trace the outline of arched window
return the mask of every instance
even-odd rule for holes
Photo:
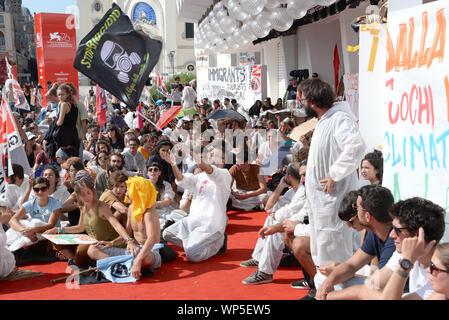
[[[5,46],[6,42],[5,44],[5,37],[3,32],[1,30],[0,32],[0,46]]]

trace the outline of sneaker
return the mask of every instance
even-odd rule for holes
[[[308,290],[312,289],[312,287],[308,282],[306,279],[301,279],[297,281],[291,283],[291,287],[297,289],[303,289]]]
[[[316,300],[315,295],[316,297],[316,289],[312,289],[307,295],[300,299],[298,300]]]
[[[247,278],[242,281],[243,284],[252,285],[268,283],[271,283],[273,280],[273,276],[265,273],[258,270],[253,274]]]
[[[250,268],[254,267],[258,267],[258,261],[254,259],[250,259],[248,260],[240,263],[241,268],[242,267]]]

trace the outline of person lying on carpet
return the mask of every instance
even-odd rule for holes
[[[303,208],[306,200],[306,197],[303,185],[305,178],[306,164],[300,165],[299,163],[295,162],[289,164],[285,175],[276,189],[271,195],[267,203],[269,214],[263,226],[258,233],[259,237],[251,259],[241,263],[240,266],[245,267],[257,267],[258,269],[255,273],[242,281],[243,284],[260,284],[272,282],[274,273],[278,267],[282,257],[285,245],[284,236],[284,225],[288,219],[300,222],[304,222],[304,217],[296,219],[296,215],[301,214],[305,216]],[[291,185],[291,189],[281,198],[279,198],[283,190]]]
[[[224,253],[226,249],[226,236],[225,231],[228,219],[226,213],[226,205],[230,195],[231,177],[228,170],[223,169],[225,161],[225,142],[221,140],[216,140],[210,146],[212,150],[208,154],[208,159],[201,157],[203,149],[199,150],[191,151],[191,155],[203,172],[196,175],[187,173],[183,175],[177,166],[175,156],[171,153],[165,153],[162,155],[165,161],[171,165],[176,178],[176,183],[184,189],[192,190],[194,194],[190,208],[190,212],[188,216],[174,223],[163,231],[163,239],[179,247],[183,247],[188,260],[192,262],[198,262],[206,260],[215,255]]]
[[[86,170],[80,170],[75,177],[75,191],[80,203],[80,217],[78,225],[64,228],[54,228],[45,232],[51,234],[60,233],[58,234],[70,233],[77,234],[85,232],[90,236],[99,241],[112,241],[114,245],[122,242],[118,235],[127,240],[128,250],[137,250],[137,245],[132,241],[124,227],[120,223],[114,216],[107,204],[97,199],[97,194],[95,190],[95,180]],[[79,267],[84,267],[89,264],[92,264],[88,257],[87,252],[90,245],[78,245],[73,253],[73,246],[66,246],[54,245],[54,248],[67,258],[69,261],[73,259],[73,263]]]
[[[140,279],[144,270],[148,269],[152,272],[161,267],[161,257],[158,250],[152,250],[155,244],[159,243],[160,237],[160,227],[158,214],[155,207],[157,192],[152,183],[148,180],[138,176],[134,176],[126,181],[128,189],[127,198],[130,203],[128,210],[128,216],[126,230],[132,237],[126,240],[127,244],[129,242],[137,244],[137,247],[124,249],[111,246],[113,242],[101,241],[89,247],[87,252],[90,259],[95,261],[113,256],[125,255],[131,253],[135,258],[132,265],[131,273],[134,278]],[[115,241],[115,244],[126,241],[121,237]]]

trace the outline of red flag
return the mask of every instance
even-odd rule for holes
[[[25,152],[15,120],[9,105],[6,101],[4,93],[1,102],[1,112],[0,119],[2,120],[2,124],[0,126],[0,154],[1,158],[0,175],[0,191],[3,191],[6,184],[4,184],[7,180],[8,175],[13,172],[12,167],[12,162],[8,160],[10,151],[14,150],[20,147],[22,147],[24,155]]]
[[[107,111],[107,106],[105,93],[103,89],[97,84],[96,101],[96,109],[97,121],[100,127],[107,123],[107,119],[106,113]]]
[[[157,85],[157,89],[159,93],[161,93],[164,97],[169,98],[169,94],[164,81],[160,73],[158,71]]]
[[[166,110],[162,115],[156,124],[158,127],[162,129],[164,127],[172,120],[176,117],[183,107],[184,106],[172,106],[172,107]]]
[[[336,43],[334,50],[334,58],[333,62],[334,68],[335,89],[336,90],[338,90],[339,78],[339,72],[340,60],[339,58],[338,47]]]

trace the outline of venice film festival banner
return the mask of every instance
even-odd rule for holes
[[[384,161],[384,173],[383,184],[393,192],[396,201],[416,196],[426,198],[441,206],[448,212],[449,206],[449,42],[447,26],[449,21],[449,3],[445,1],[438,1],[424,5],[389,13],[387,30],[380,27],[378,32],[365,32],[365,40],[360,42],[360,76],[366,79],[361,79],[360,98],[368,90],[383,94],[383,102],[373,98],[371,103],[366,100],[359,102],[363,109],[360,124],[361,128],[366,123],[361,120],[371,113],[371,132],[375,132],[373,126],[377,125],[379,133],[368,138],[373,148],[381,138]],[[449,214],[446,214],[446,231],[443,241],[449,241]],[[377,116],[372,115],[376,110],[380,110]],[[366,78],[371,81],[371,86],[367,85]],[[373,89],[372,83],[377,83],[377,88]],[[365,48],[362,53],[363,44]]]
[[[39,82],[44,89],[44,95],[47,90],[47,81],[63,83],[68,82],[72,82],[78,89],[78,73],[73,66],[73,62],[75,58],[76,48],[76,29],[69,22],[74,20],[73,15],[66,14],[44,13],[37,13],[35,17],[36,51],[37,51],[38,71]],[[46,106],[46,101],[43,101],[43,105]]]
[[[256,100],[262,100],[266,95],[266,67],[261,65],[253,65],[249,64],[241,67],[216,67],[202,68],[197,70],[198,95],[200,99],[207,97],[212,105],[212,100],[220,99],[222,102],[224,98],[234,99],[247,110],[253,105]]]
[[[127,15],[123,13],[118,5],[114,5],[80,43],[74,64],[75,68],[126,104],[129,108],[136,108],[146,81],[159,58],[162,46],[161,42],[150,38],[134,30],[132,22]]]

